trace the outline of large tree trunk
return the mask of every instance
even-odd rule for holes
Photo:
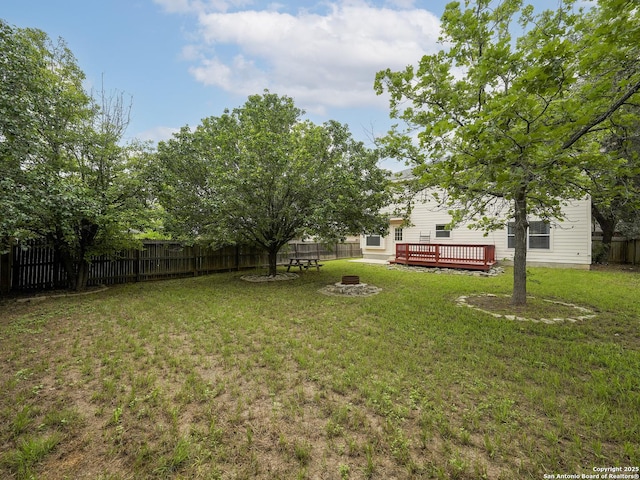
[[[90,270],[90,263],[83,258],[78,258],[64,249],[58,249],[58,250],[62,265],[67,277],[67,284],[68,288],[77,291],[81,291],[86,289],[88,283]]]
[[[526,194],[525,187],[521,187],[517,195],[515,202],[515,214],[514,237],[515,244],[513,282],[513,289],[511,301],[511,305],[526,305],[527,289],[526,283],[527,277],[526,267],[527,245],[527,236],[528,226],[527,213]]]
[[[63,247],[57,246],[54,247],[61,261],[61,264],[66,274],[66,282],[67,288],[75,290],[77,289],[78,281],[78,277],[76,267],[76,263],[73,257],[68,250]]]
[[[90,263],[85,260],[86,259],[82,259],[78,262],[77,269],[77,279],[76,284],[74,289],[77,291],[81,291],[86,289],[88,284],[90,269]]]
[[[611,246],[617,223],[617,219],[611,215],[606,215],[602,212],[596,206],[592,204],[592,214],[598,223],[602,231],[602,250],[593,261],[597,263],[604,263],[609,261],[610,259]]]
[[[87,255],[86,254],[90,247],[94,245],[97,234],[99,229],[98,225],[87,219],[83,219],[80,224],[79,246],[76,259],[77,277],[76,284],[74,289],[78,291],[86,289],[89,278],[90,262],[86,259]]]
[[[54,247],[58,254],[63,267],[67,275],[67,282],[68,288],[78,291],[86,289],[89,278],[90,263],[87,259],[86,252],[93,245],[98,232],[98,226],[88,220],[84,219],[80,221],[80,227],[78,231],[78,245],[70,245],[63,240],[64,237],[59,231],[53,240]]]
[[[275,277],[277,273],[277,255],[280,247],[279,247],[274,250],[273,248],[272,248],[268,250],[268,275],[271,277]]]

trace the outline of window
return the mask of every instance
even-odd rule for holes
[[[548,222],[540,221],[529,221],[528,238],[528,249],[550,249],[550,225]],[[508,248],[515,248],[515,223],[511,222],[508,225],[507,235],[508,237]]]
[[[403,239],[403,229],[401,228],[395,228],[394,233],[394,240],[397,241],[401,242]]]
[[[449,238],[451,233],[447,225],[436,225],[436,238]]]
[[[381,237],[378,235],[367,235],[366,238],[366,246],[369,247],[380,247],[381,245]]]
[[[529,229],[529,249],[550,249],[550,226],[548,222],[538,221],[530,222]]]

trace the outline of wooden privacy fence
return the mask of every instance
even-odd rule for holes
[[[132,249],[123,251],[113,256],[99,256],[92,259],[88,286],[106,285],[203,275],[216,272],[262,267],[268,264],[267,255],[253,246],[229,246],[217,249],[198,246],[187,246],[177,242],[167,241],[144,241],[142,250]],[[0,292],[42,290],[66,287],[67,281],[65,271],[51,246],[33,245],[28,248],[14,247],[12,252],[0,256]],[[288,263],[289,258],[318,258],[323,260],[358,257],[362,256],[359,242],[353,242],[326,246],[316,243],[291,243],[283,248],[278,255],[278,263]]]
[[[609,256],[609,263],[622,264],[640,264],[640,239],[629,239],[614,237],[611,243],[611,248]],[[594,237],[592,240],[592,249],[596,251],[602,243],[601,237]]]

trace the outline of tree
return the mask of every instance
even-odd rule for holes
[[[600,165],[585,172],[589,181],[587,185],[592,199],[592,215],[602,229],[602,250],[596,253],[594,261],[605,262],[609,260],[612,240],[615,233],[619,232],[633,238],[640,232],[640,222],[636,214],[640,208],[640,107],[625,106],[613,115],[603,124],[607,127],[593,140],[594,149],[603,160]]]
[[[574,115],[578,127],[564,144],[563,148],[572,148],[579,153],[591,150],[591,155],[601,160],[590,163],[585,170],[588,180],[587,187],[592,199],[592,214],[603,230],[603,249],[595,260],[604,261],[608,259],[612,237],[618,229],[632,236],[638,233],[637,211],[640,206],[640,141],[638,135],[640,124],[640,101],[637,96],[640,89],[640,13],[634,3],[623,0],[600,1],[597,8],[589,10],[579,20],[576,29],[582,32],[579,63],[582,81],[578,97],[577,110],[590,110],[591,114]]]
[[[41,93],[46,87],[42,78],[41,72],[44,67],[42,56],[38,46],[43,41],[41,32],[30,30],[16,30],[0,19],[0,251],[6,251],[16,240],[25,241],[35,236],[30,219],[33,213],[32,195],[27,187],[29,183],[27,173],[22,167],[26,159],[37,151],[40,145],[38,141],[38,126],[33,115],[40,106]]]
[[[145,224],[146,215],[147,188],[142,180],[141,169],[137,167],[138,146],[133,145],[125,146],[119,145],[128,124],[130,104],[125,104],[123,94],[106,94],[103,89],[93,103],[95,109],[90,119],[80,127],[79,134],[70,147],[64,162],[57,166],[47,161],[41,165],[42,173],[48,179],[44,196],[47,200],[46,208],[41,213],[40,223],[45,225],[44,235],[53,246],[65,270],[71,288],[81,290],[86,287],[89,276],[91,258],[98,255],[111,255],[123,249],[140,246],[133,236],[134,230]]]
[[[244,105],[231,111],[225,110],[222,116],[206,118],[193,132],[186,126],[170,140],[158,144],[157,165],[160,169],[158,180],[160,201],[170,215],[166,227],[184,238],[204,240],[216,244],[249,244],[258,246],[268,254],[270,275],[276,275],[277,252],[291,240],[298,237],[315,236],[329,241],[364,232],[385,232],[388,221],[379,211],[389,200],[386,190],[387,179],[384,171],[377,167],[378,155],[353,139],[346,126],[331,121],[319,126],[301,118],[305,112],[295,107],[293,99],[266,92],[262,95],[252,95]]]
[[[520,0],[505,0],[496,5],[488,0],[466,1],[464,10],[457,2],[448,4],[443,15],[441,40],[449,49],[422,58],[417,69],[411,66],[400,72],[383,71],[378,73],[375,85],[378,93],[389,91],[392,118],[403,120],[408,127],[403,131],[396,125],[383,142],[390,154],[407,160],[415,166],[421,186],[438,186],[446,190],[454,221],[471,220],[473,226],[490,231],[511,222],[515,236],[514,266],[512,304],[526,304],[526,257],[529,220],[535,217],[543,221],[562,220],[562,202],[584,196],[585,168],[595,159],[586,152],[578,155],[587,135],[619,108],[621,100],[635,88],[633,80],[624,82],[624,92],[602,99],[602,90],[611,89],[611,73],[595,67],[597,38],[593,36],[595,22],[604,20],[598,11],[586,16],[573,13],[572,2],[565,2],[555,11],[546,11],[535,15],[532,6],[523,8]],[[510,35],[518,18],[523,32],[515,42]],[[502,208],[502,216],[495,216],[495,208]],[[590,105],[585,98],[595,99]],[[590,91],[595,88],[600,97]],[[612,11],[606,17],[613,19]]]
[[[66,271],[70,286],[76,289],[85,288],[88,279],[89,261],[92,254],[111,252],[121,247],[138,214],[144,209],[139,182],[130,167],[130,159],[126,149],[119,145],[128,117],[128,112],[119,97],[106,97],[103,91],[100,100],[95,101],[83,90],[84,75],[63,40],[52,42],[44,32],[34,29],[15,29],[0,21],[0,86],[0,154],[3,191],[0,195],[0,238],[5,248],[13,242],[39,238],[52,244]]]

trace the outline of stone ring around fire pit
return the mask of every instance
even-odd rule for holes
[[[360,280],[358,276],[350,275],[343,275],[341,281],[331,285],[329,285],[318,291],[326,295],[341,296],[371,296],[379,293],[382,289],[365,283],[360,283]]]

